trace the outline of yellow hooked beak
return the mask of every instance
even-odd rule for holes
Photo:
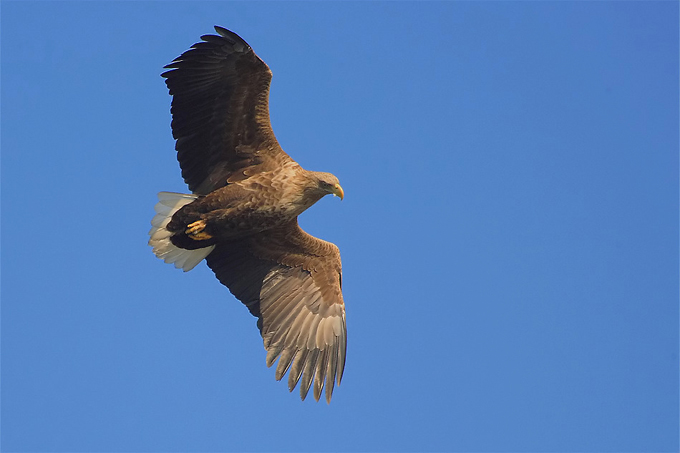
[[[332,192],[334,196],[338,196],[342,201],[344,198],[344,192],[342,188],[339,184],[336,184],[333,188]]]

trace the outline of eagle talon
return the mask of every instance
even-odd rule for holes
[[[211,235],[204,231],[207,223],[203,220],[199,220],[188,225],[188,228],[184,231],[189,237],[195,240],[205,240],[213,238]]]

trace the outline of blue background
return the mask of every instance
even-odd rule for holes
[[[3,2],[1,7],[2,71],[2,451],[678,451],[678,2]],[[169,97],[160,75],[163,67],[218,23],[242,35],[273,70],[270,117],[281,146],[306,169],[334,172],[347,192],[344,202],[328,196],[301,217],[301,225],[312,234],[337,244],[342,251],[349,340],[346,373],[330,404],[298,401],[267,367],[255,321],[203,264],[185,275],[155,258],[146,242],[158,190],[184,191],[170,132]]]

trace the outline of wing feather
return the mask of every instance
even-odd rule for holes
[[[328,351],[324,351],[320,358],[317,362],[316,370],[314,376],[314,387],[313,392],[315,400],[318,401],[322,392],[324,385],[329,358],[329,354]]]
[[[285,227],[258,234],[237,242],[218,243],[206,261],[221,282],[259,318],[258,323],[267,354],[266,363],[270,367],[278,359],[275,376],[278,381],[288,372],[288,385],[291,392],[299,382],[301,399],[305,398],[312,387],[314,398],[319,399],[325,387],[327,402],[331,399],[334,386],[340,383],[345,361],[346,341],[346,329],[344,305],[340,286],[341,266],[339,251],[334,245],[308,235],[294,221]]]
[[[292,392],[298,383],[302,373],[304,365],[307,360],[307,356],[309,352],[307,349],[298,349],[298,353],[297,353],[291,366],[289,374],[288,387],[290,392]]]
[[[288,344],[290,343],[286,340],[289,336],[297,338],[300,332],[292,330],[291,326],[294,322],[296,318],[307,315],[302,304],[298,304],[291,309],[290,315],[281,322],[275,323],[268,322],[269,326],[274,325],[278,326],[275,330],[262,334],[265,339],[265,347],[269,347],[269,344],[280,342]]]
[[[173,98],[171,106],[173,136],[176,140],[177,157],[182,169],[182,174],[191,191],[198,194],[207,194],[231,182],[247,178],[245,169],[249,168],[248,175],[277,168],[291,159],[280,147],[271,128],[268,101],[272,72],[244,40],[234,33],[221,27],[214,27],[218,34],[201,36],[203,41],[195,44],[165,67],[169,70],[162,74]]]
[[[296,349],[287,348],[282,351],[279,360],[275,374],[275,379],[278,381],[282,379],[282,378],[288,370],[295,355],[297,351]]]
[[[337,371],[337,367],[338,353],[339,343],[334,343],[336,344],[331,345],[331,350],[329,356],[328,367],[326,371],[326,381],[325,386],[326,392],[326,398],[329,402],[333,391],[335,382],[335,378]]]
[[[314,372],[318,358],[319,353],[319,349],[311,349],[308,357],[304,365],[300,383],[300,396],[303,401],[306,397],[313,380],[314,376]]]

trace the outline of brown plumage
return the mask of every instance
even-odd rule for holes
[[[300,381],[300,394],[303,400],[312,386],[316,401],[325,387],[326,400],[330,402],[335,383],[339,384],[344,370],[346,347],[345,311],[341,290],[341,264],[339,250],[335,245],[307,234],[298,225],[297,216],[327,194],[345,197],[336,177],[331,174],[304,170],[281,149],[270,126],[268,99],[272,71],[237,34],[220,27],[214,27],[219,35],[207,35],[167,66],[170,70],[163,74],[172,97],[172,128],[182,175],[193,194],[160,193],[149,241],[157,257],[188,271],[204,259],[220,281],[256,316],[267,354],[266,362],[269,367],[278,359],[275,376],[278,381],[288,372],[288,385],[291,392]]]

